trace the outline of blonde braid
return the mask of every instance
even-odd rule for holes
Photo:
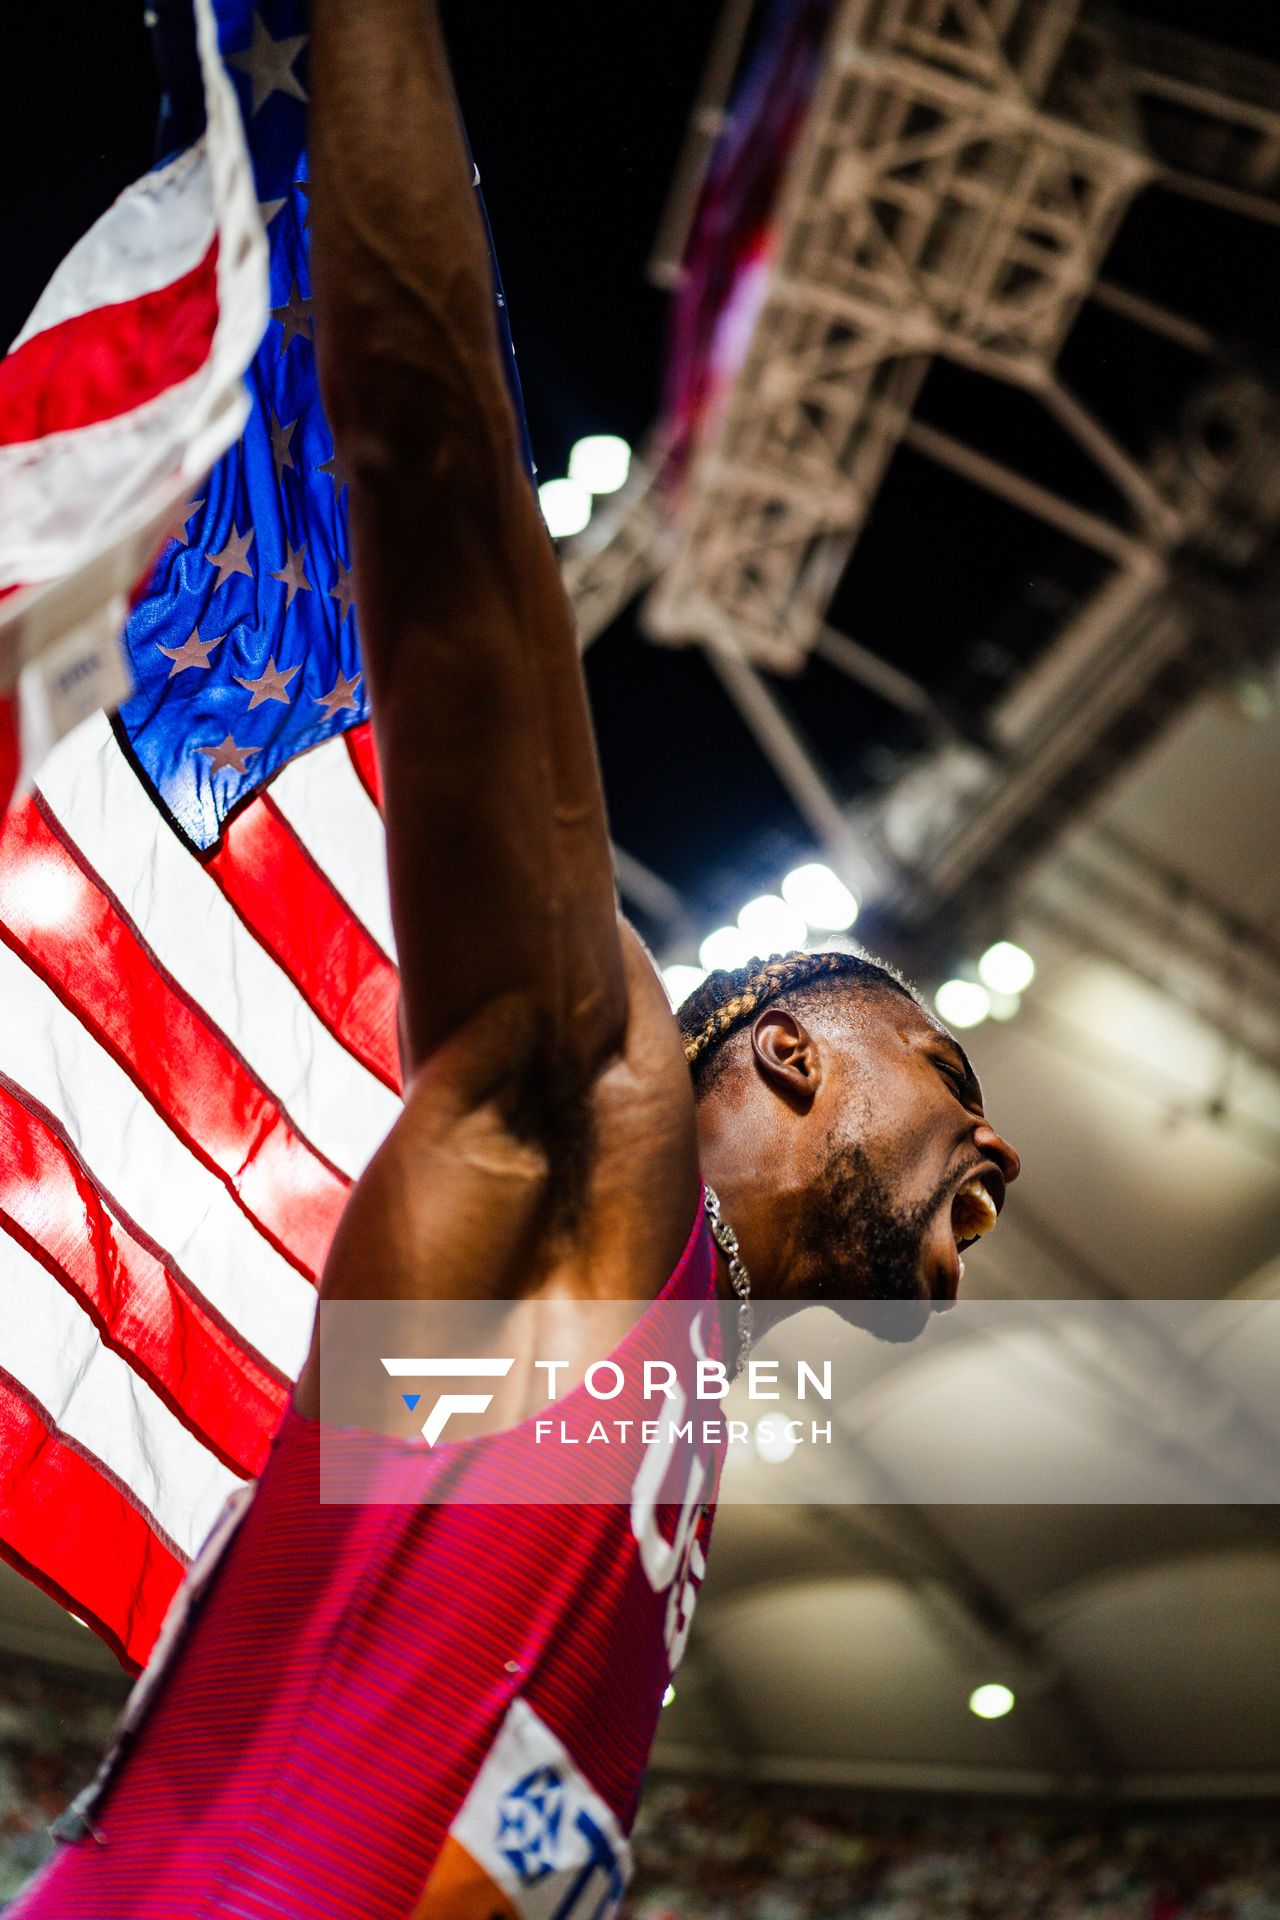
[[[744,970],[713,972],[679,1010],[686,1058],[692,1068],[728,1036],[783,993],[822,975],[864,968],[869,964],[843,951],[797,952],[772,956],[767,960],[753,959]],[[687,1024],[686,1015],[697,1023]]]

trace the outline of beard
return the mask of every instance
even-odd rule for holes
[[[923,1329],[934,1306],[921,1277],[921,1249],[932,1217],[951,1188],[948,1179],[925,1202],[912,1206],[896,1205],[890,1186],[858,1143],[850,1143],[834,1149],[823,1188],[810,1207],[801,1246],[802,1268],[807,1280],[805,1291],[810,1298],[841,1303],[842,1316],[888,1341],[913,1340]]]

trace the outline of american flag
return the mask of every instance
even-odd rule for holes
[[[135,690],[111,719],[99,712],[57,746],[0,834],[0,1552],[95,1628],[129,1666],[144,1664],[176,1585],[230,1492],[259,1470],[309,1341],[317,1280],[346,1194],[398,1111],[397,984],[376,773],[358,644],[342,474],[318,397],[308,263],[305,7],[296,0],[214,0],[219,46],[239,98],[269,250],[269,322],[248,376],[253,408],[243,435],[171,517],[166,545],[123,636]],[[109,356],[114,317],[162,361],[202,294],[191,119],[199,106],[190,0],[160,10],[166,113],[168,238],[149,230],[147,275],[164,297],[95,310]],[[89,237],[104,272],[129,251],[128,194]],[[520,411],[500,286],[499,321]]]

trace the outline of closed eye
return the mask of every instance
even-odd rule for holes
[[[982,1096],[976,1080],[968,1066],[943,1056],[935,1056],[935,1062],[953,1089],[959,1102],[967,1108],[975,1108],[982,1113]]]

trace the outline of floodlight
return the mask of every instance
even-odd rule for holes
[[[934,997],[938,1012],[948,1025],[963,1029],[975,1026],[988,1016],[991,1006],[990,996],[986,987],[975,981],[952,978],[939,986]]]
[[[983,984],[994,993],[1017,995],[1030,985],[1035,975],[1035,963],[1031,955],[1013,942],[1001,940],[988,947],[978,963],[978,973]]]
[[[810,863],[792,870],[782,882],[781,893],[785,902],[803,917],[808,926],[830,931],[845,931],[853,924],[858,912],[858,901],[832,869],[821,863]]]
[[[569,478],[595,495],[606,495],[619,491],[628,478],[632,456],[629,444],[619,436],[608,434],[596,434],[579,439],[571,449],[568,465]]]
[[[764,956],[777,952],[786,952],[803,947],[808,939],[808,925],[801,915],[778,895],[762,895],[746,903],[738,914],[738,926],[751,943],[752,953]]]
[[[592,495],[586,487],[573,478],[547,480],[538,489],[539,502],[549,531],[553,538],[569,537],[582,531],[590,521],[592,510]]]

